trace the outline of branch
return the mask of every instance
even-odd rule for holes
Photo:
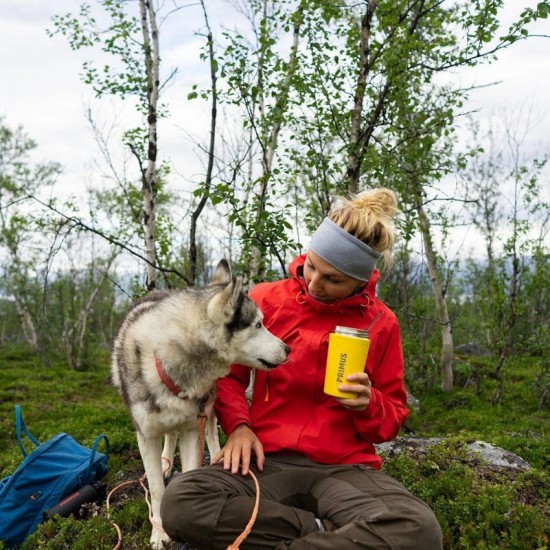
[[[207,41],[210,64],[210,74],[212,90],[212,98],[210,128],[210,137],[208,149],[208,162],[205,183],[205,190],[197,206],[191,215],[190,240],[190,278],[193,282],[196,278],[197,264],[196,228],[198,220],[205,206],[210,195],[210,191],[212,184],[212,176],[214,164],[215,152],[215,143],[217,123],[217,85],[216,62],[213,44],[213,35],[209,24],[208,15],[203,0],[200,1],[203,12],[206,27],[208,32],[207,37]]]
[[[116,238],[88,225],[80,219],[75,216],[71,216],[66,214],[50,204],[43,202],[40,198],[28,193],[27,197],[35,201],[42,206],[60,216],[67,221],[72,223],[74,227],[77,227],[85,231],[95,234],[108,242],[124,250],[134,257],[144,262],[154,269],[164,274],[175,274],[189,285],[193,285],[182,272],[174,269],[168,269],[150,261],[144,256]]]

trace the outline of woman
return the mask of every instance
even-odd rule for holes
[[[395,195],[388,189],[376,189],[344,202],[333,209],[314,234],[307,254],[294,259],[290,267],[291,279],[258,285],[249,293],[263,311],[265,326],[292,348],[289,362],[271,371],[256,371],[250,407],[245,394],[250,378],[250,369],[235,364],[229,376],[219,381],[216,415],[229,440],[210,466],[178,476],[166,489],[162,507],[163,526],[170,536],[201,550],[224,548],[237,538],[252,514],[255,491],[249,468],[257,475],[261,489],[259,512],[252,530],[241,549],[407,549],[436,550],[442,547],[442,534],[436,519],[429,507],[380,470],[382,462],[373,445],[395,438],[408,413],[404,383],[402,348],[398,322],[394,314],[374,295],[379,275],[374,266],[381,256],[389,268],[394,237],[393,217],[397,212]],[[350,376],[338,389],[356,394],[353,398],[334,398],[323,393],[329,334],[339,325],[368,330],[371,345],[364,372]]]

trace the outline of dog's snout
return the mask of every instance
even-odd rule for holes
[[[285,344],[284,347],[285,354],[288,356],[290,354],[291,350],[290,346],[289,346]]]

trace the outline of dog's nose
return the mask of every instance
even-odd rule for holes
[[[284,347],[286,355],[288,355],[290,353],[291,349],[288,345],[285,344],[285,349]]]

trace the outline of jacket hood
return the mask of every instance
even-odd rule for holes
[[[364,306],[375,301],[376,293],[376,287],[380,277],[379,271],[375,270],[370,278],[359,292],[352,296],[326,303],[315,300],[309,293],[303,275],[303,267],[308,254],[304,253],[293,260],[289,267],[290,274],[299,286],[303,300],[313,307],[320,310],[331,309],[337,310],[358,305]]]
[[[273,370],[255,370],[252,400],[247,400],[247,389],[250,385],[250,368],[234,364],[230,374],[218,382],[218,396],[215,403],[216,413],[224,433],[229,434],[240,424],[250,425],[263,445],[264,453],[286,455],[303,455],[320,464],[364,464],[374,468],[381,468],[382,458],[376,454],[375,444],[394,439],[407,416],[406,393],[403,381],[403,355],[398,321],[394,313],[374,295],[378,273],[372,277],[357,295],[327,303],[318,302],[310,296],[301,275],[305,259],[305,254],[293,261],[290,268],[291,276],[275,282],[260,283],[250,290],[250,295],[264,313],[264,326],[291,348],[289,361]],[[345,408],[334,398],[323,392],[329,343],[336,326],[346,326],[368,331],[371,342],[365,368],[371,382],[371,396],[366,411],[352,411]]]

